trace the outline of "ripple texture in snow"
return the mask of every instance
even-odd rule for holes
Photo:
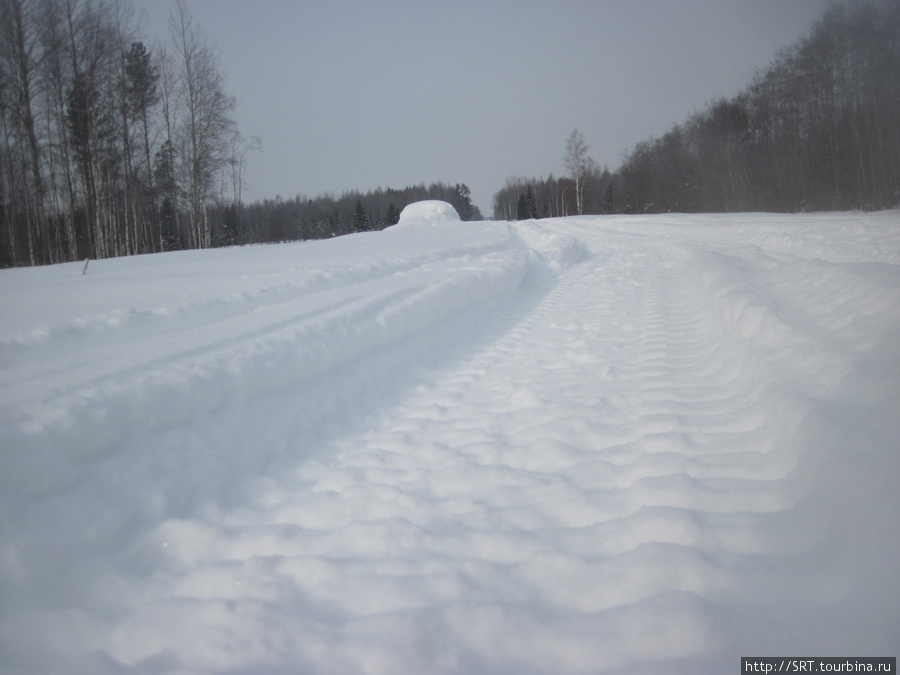
[[[74,266],[0,273],[5,322],[0,339],[0,508],[0,669],[11,672],[192,673],[588,673],[729,672],[748,654],[884,655],[897,652],[899,585],[896,574],[900,422],[900,215],[875,214],[589,217],[511,224],[429,222],[323,242],[97,262],[82,280]]]

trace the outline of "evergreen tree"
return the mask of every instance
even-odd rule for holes
[[[538,216],[535,196],[530,184],[527,188],[525,199],[525,208],[528,219],[536,219]]]
[[[140,121],[142,131],[143,153],[146,166],[147,190],[151,220],[156,197],[153,180],[154,173],[151,159],[150,116],[152,109],[159,101],[158,82],[160,76],[158,71],[151,61],[151,55],[140,40],[132,43],[126,55],[127,98],[131,116]],[[155,225],[151,225],[151,229],[149,241],[152,250],[156,250],[163,245],[161,232]]]
[[[604,197],[604,213],[609,214],[614,213],[615,206],[614,199],[614,191],[612,181],[607,186]]]
[[[454,193],[449,200],[456,210],[462,221],[468,221],[473,219],[473,206],[471,202],[471,190],[464,184],[460,183],[455,185],[454,189]]]
[[[353,218],[353,230],[356,232],[364,232],[370,230],[370,223],[369,218],[364,208],[360,199],[356,199],[356,205]]]
[[[386,226],[395,225],[399,220],[400,213],[395,206],[393,202],[389,202],[385,218]]]
[[[137,41],[132,43],[126,55],[127,94],[132,113],[135,117],[144,118],[149,110],[158,102],[159,98],[157,87],[159,76],[157,68],[153,65],[151,55],[142,42]]]
[[[163,250],[169,251],[174,250],[178,250],[182,248],[181,239],[175,221],[175,208],[171,199],[169,196],[164,196],[160,211],[160,221],[161,239]]]
[[[528,212],[525,193],[520,193],[517,201],[516,220],[524,220],[528,219]]]

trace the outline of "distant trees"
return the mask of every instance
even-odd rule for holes
[[[509,178],[494,198],[494,217],[509,220],[530,216],[525,203],[532,190],[540,217],[578,214],[768,210],[773,211],[876,209],[900,206],[900,3],[896,0],[857,0],[831,6],[800,42],[780,52],[767,70],[756,76],[750,85],[732,98],[720,98],[660,137],[639,142],[626,156],[617,173],[601,172],[588,156],[584,135],[576,129],[568,138],[563,162],[565,178]]]
[[[520,194],[517,201],[516,216],[516,220],[526,220],[530,217],[526,203],[526,199],[525,194]]]
[[[520,193],[517,202],[516,216],[517,220],[536,219],[538,216],[535,197],[531,185],[528,185],[526,193]]]
[[[574,184],[576,211],[578,215],[584,214],[584,200],[585,184],[589,174],[596,172],[596,164],[588,154],[589,147],[586,143],[582,132],[577,129],[572,131],[566,143],[566,150],[563,163]]]
[[[514,220],[568,216],[578,214],[577,190],[574,180],[570,177],[555,177],[552,173],[546,178],[508,177],[504,187],[493,196],[493,217],[502,220]],[[596,214],[613,212],[606,206],[612,204],[611,186],[614,178],[606,168],[601,172],[592,161],[590,170],[580,179],[581,208],[582,214]]]
[[[262,139],[257,136],[252,136],[248,143],[241,134],[235,130],[232,136],[231,145],[231,157],[229,163],[230,168],[233,194],[232,209],[234,215],[233,238],[226,243],[231,244],[245,241],[243,215],[243,203],[244,173],[246,158],[250,152],[261,152],[263,148]]]
[[[576,129],[571,133],[566,142],[563,164],[567,172],[567,176],[555,177],[552,173],[546,178],[508,177],[503,188],[494,195],[493,206],[494,219],[517,220],[588,214],[608,213],[612,205],[612,176],[606,167],[601,172],[598,165],[588,154],[589,148],[581,131]]]
[[[2,157],[6,164],[4,173],[6,202],[3,223],[7,230],[5,238],[10,255],[18,253],[31,264],[51,261],[54,252],[50,244],[49,222],[45,212],[45,190],[42,166],[42,145],[39,140],[35,107],[38,102],[39,53],[38,2],[23,0],[2,0],[0,7],[0,52],[3,62],[0,94],[4,96],[0,108],[3,124],[5,151]],[[21,205],[22,213],[13,205],[22,193],[31,198]]]
[[[704,110],[660,137],[639,143],[628,155],[614,180],[622,211],[635,213],[653,211],[792,211],[890,208],[900,204],[900,4],[894,0],[861,0],[831,6],[803,39],[778,55],[770,67],[734,98],[715,100]]]
[[[518,191],[518,197],[516,201],[515,220],[524,220],[537,218],[538,214],[535,196],[531,184],[527,184],[524,192]]]
[[[386,210],[384,221],[386,226],[395,225],[399,220],[400,212],[401,211],[397,209],[392,201],[390,201]]]
[[[370,230],[370,224],[369,217],[364,208],[361,201],[361,198],[357,198],[356,205],[353,217],[353,231],[358,232],[364,232]]]
[[[445,196],[444,200],[452,204],[463,221],[481,220],[481,215],[479,210],[471,203],[471,190],[464,184],[458,183],[451,190],[444,187],[438,188],[438,192],[444,192]]]
[[[213,243],[207,208],[222,197],[216,192],[232,165],[231,141],[236,131],[231,115],[235,102],[227,93],[213,44],[193,22],[183,1],[177,2],[172,13],[170,45],[149,47],[138,33],[131,5],[125,0],[0,0],[0,266],[47,263],[150,252],[183,246],[208,246]]]
[[[404,205],[426,198],[450,201],[464,220],[482,219],[467,185],[438,183],[331,197],[262,200],[248,205],[243,202],[247,156],[263,148],[259,137],[244,138],[232,118],[236,102],[228,92],[214,43],[193,20],[185,0],[176,0],[170,15],[168,41],[150,44],[138,31],[129,0],[0,0],[0,266],[32,265],[178,249],[328,237],[394,225]]]
[[[269,243],[285,241],[329,238],[357,232],[379,230],[397,223],[401,211],[407,204],[428,199],[436,199],[452,203],[463,220],[482,220],[479,208],[471,203],[469,188],[464,184],[449,185],[444,183],[434,183],[429,185],[421,184],[399,189],[379,189],[365,193],[354,191],[347,192],[338,197],[323,195],[313,199],[300,196],[290,199],[279,197],[250,203],[241,207],[242,217],[247,225],[245,238],[239,241],[224,241],[232,207],[224,204],[211,206],[209,210],[214,246],[229,243]]]

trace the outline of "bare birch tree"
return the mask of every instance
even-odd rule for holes
[[[595,170],[596,164],[588,155],[589,147],[586,143],[583,133],[576,128],[570,135],[566,144],[566,151],[564,159],[564,166],[574,182],[577,215],[582,215],[584,211],[584,198],[586,177]]]
[[[214,45],[194,23],[184,1],[178,0],[174,6],[170,18],[171,37],[181,81],[180,96],[185,115],[184,127],[183,161],[186,167],[186,176],[191,243],[193,247],[204,248],[211,246],[211,235],[206,205],[212,194],[216,174],[226,165],[230,157],[229,144],[235,126],[230,114],[236,106],[234,98],[226,94],[224,77],[218,66],[218,59]]]
[[[45,212],[45,193],[41,162],[41,152],[35,115],[37,66],[41,54],[38,44],[35,15],[39,9],[35,0],[2,0],[0,7],[0,49],[8,66],[7,79],[11,97],[16,140],[24,151],[21,156],[25,161],[22,167],[23,179],[27,187],[29,203],[26,212],[27,227],[26,231],[29,261],[31,265],[51,261],[48,223]]]

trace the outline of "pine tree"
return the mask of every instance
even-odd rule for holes
[[[529,216],[527,208],[526,198],[525,194],[520,193],[517,201],[516,220],[527,220]]]
[[[163,250],[169,251],[174,250],[178,250],[182,248],[181,238],[178,232],[175,219],[175,208],[169,195],[163,197],[162,204],[160,210],[160,233]]]
[[[392,202],[389,202],[385,218],[386,226],[395,225],[399,220],[400,213]]]
[[[538,216],[535,196],[530,184],[527,188],[527,192],[525,198],[525,207],[528,219],[536,219]]]
[[[369,218],[359,198],[357,199],[353,219],[353,230],[356,232],[364,232],[369,230]]]
[[[464,184],[460,183],[455,185],[454,192],[451,202],[459,215],[461,220],[467,221],[472,219],[473,211],[473,206],[471,202],[471,190]]]
[[[605,192],[604,199],[604,213],[609,214],[614,213],[615,204],[614,201],[614,191],[612,182],[610,182],[607,187]]]
[[[141,122],[144,159],[146,163],[147,189],[151,220],[155,220],[152,213],[156,195],[153,180],[153,168],[151,158],[150,126],[149,119],[152,108],[159,101],[158,82],[160,76],[158,71],[151,61],[151,55],[140,40],[131,44],[130,49],[126,55],[127,97],[131,115]],[[158,250],[163,244],[161,231],[156,224],[152,224],[150,232],[146,233],[151,250]]]

